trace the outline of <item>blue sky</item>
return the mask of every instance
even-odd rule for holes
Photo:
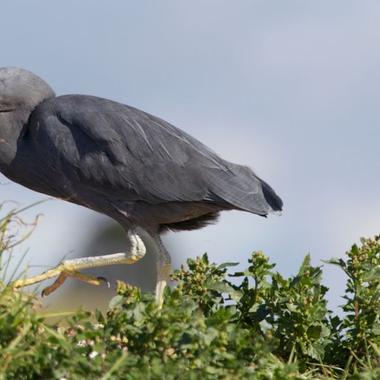
[[[231,161],[247,164],[272,185],[285,201],[282,217],[272,217],[266,220],[250,214],[235,212],[225,213],[218,224],[199,231],[166,236],[176,263],[207,251],[214,261],[244,261],[252,250],[264,250],[285,274],[294,274],[306,253],[310,252],[315,264],[333,256],[340,256],[361,236],[370,236],[380,231],[379,169],[380,113],[380,44],[380,3],[376,1],[233,1],[111,1],[68,0],[64,2],[2,0],[0,32],[0,66],[14,65],[32,70],[48,81],[58,94],[79,93],[102,96],[135,106],[165,119],[191,134]],[[60,201],[51,201],[28,213],[44,212],[44,216],[36,232],[24,248],[29,247],[28,260],[33,264],[54,265],[63,255],[74,257],[96,226],[99,216],[92,212]],[[0,199],[14,199],[24,206],[42,196],[12,183],[0,187]],[[344,276],[335,268],[326,268],[325,281],[332,289],[329,296],[332,306],[340,303],[339,296],[344,290]]]

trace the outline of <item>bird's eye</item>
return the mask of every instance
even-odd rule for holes
[[[8,113],[14,111],[14,108],[9,105],[4,105],[0,104],[0,113]]]

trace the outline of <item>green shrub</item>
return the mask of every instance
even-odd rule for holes
[[[207,255],[187,261],[187,265],[172,274],[177,286],[166,290],[164,306],[160,309],[155,305],[154,297],[124,283],[119,283],[107,313],[79,311],[69,316],[62,316],[60,323],[48,323],[39,305],[38,298],[0,283],[0,378],[5,379],[263,379],[380,379],[380,333],[379,308],[380,288],[380,238],[362,239],[361,244],[352,246],[345,259],[329,260],[347,273],[347,284],[342,317],[335,315],[327,308],[326,293],[328,289],[322,283],[322,269],[311,265],[309,255],[305,258],[296,276],[285,278],[275,271],[275,267],[261,251],[251,254],[246,270],[229,274],[235,263],[217,265],[209,262]],[[17,242],[11,223],[17,223],[18,214],[10,211],[0,222],[0,255],[3,273],[11,250]]]

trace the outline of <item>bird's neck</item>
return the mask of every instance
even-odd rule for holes
[[[7,175],[6,171],[9,167],[16,156],[21,133],[28,121],[31,111],[27,109],[18,109],[17,112],[10,112],[0,113],[0,171]]]

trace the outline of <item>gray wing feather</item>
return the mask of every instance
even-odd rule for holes
[[[105,192],[110,196],[126,200],[140,200],[154,204],[175,201],[206,201],[228,205],[263,215],[267,213],[271,207],[266,201],[262,190],[261,181],[250,169],[230,163],[220,158],[208,148],[194,138],[163,120],[129,106],[96,97],[75,95],[67,95],[47,101],[40,112],[43,116],[42,131],[50,146],[58,152],[60,169],[69,180],[80,183],[96,191]]]

